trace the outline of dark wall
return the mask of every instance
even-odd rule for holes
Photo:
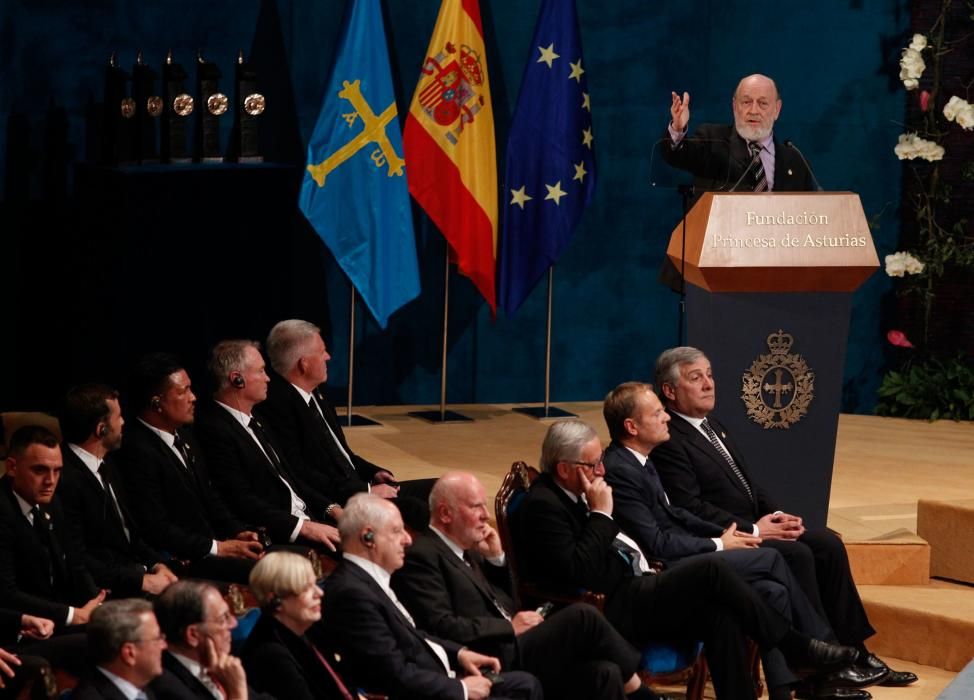
[[[261,131],[268,158],[298,166],[320,105],[344,5],[341,1],[210,0],[206,2],[7,0],[0,11],[0,252],[5,270],[0,277],[7,312],[0,350],[0,408],[43,406],[69,382],[94,373],[117,381],[130,356],[153,345],[176,349],[198,370],[208,345],[221,334],[263,336],[273,320],[294,314],[322,324],[333,356],[329,382],[336,392],[347,383],[349,286],[333,259],[287,202],[287,183],[273,187],[274,203],[228,195],[219,187],[134,209],[130,221],[100,214],[78,200],[75,164],[92,158],[105,62],[113,50],[129,68],[139,47],[156,67],[171,46],[178,61],[190,65],[199,47],[224,69],[226,88],[239,47],[257,64],[269,106]],[[669,233],[680,217],[680,202],[672,187],[685,180],[662,165],[654,146],[666,122],[670,90],[691,92],[692,123],[729,120],[731,90],[742,75],[764,71],[777,79],[785,104],[775,133],[800,145],[825,188],[860,192],[881,256],[896,249],[901,170],[893,152],[905,104],[896,63],[910,26],[906,3],[726,1],[666,2],[578,0],[594,119],[599,181],[594,199],[568,251],[556,267],[552,391],[554,401],[597,399],[623,379],[648,378],[655,354],[676,341],[676,297],[655,281]],[[451,276],[449,402],[540,401],[543,393],[545,285],[541,283],[514,319],[493,319],[467,279]],[[415,210],[423,292],[382,331],[359,308],[356,355],[356,404],[431,403],[438,401],[444,248],[441,235]],[[501,155],[525,60],[537,50],[530,45],[538,0],[482,0],[498,144]],[[882,368],[880,309],[890,285],[880,272],[855,297],[846,367],[845,410],[870,411]],[[386,0],[384,4],[400,114],[406,112],[440,3],[433,0]],[[208,235],[192,206],[207,209],[261,207],[244,252],[222,255],[233,239]],[[164,257],[196,259],[163,278],[139,276],[110,242],[120,238],[134,251],[141,236],[153,236],[153,271]],[[192,285],[198,294],[174,296],[193,311],[193,323],[179,323],[178,308],[158,308],[167,285]],[[185,232],[169,240],[157,216],[143,215],[165,204],[185,210]],[[153,284],[153,308],[142,310],[143,284]],[[188,188],[156,184],[162,197]],[[64,255],[81,245],[86,255]]]

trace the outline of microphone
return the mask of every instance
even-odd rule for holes
[[[812,169],[800,150],[791,140],[785,140],[784,145],[789,148],[793,149],[799,156],[801,160],[810,174],[817,191],[823,191],[823,189],[819,183]]]
[[[735,183],[727,192],[736,192],[737,188],[743,181],[757,162],[759,162],[761,150],[766,150],[764,146],[758,143],[759,148],[754,153],[749,164],[738,180]]]

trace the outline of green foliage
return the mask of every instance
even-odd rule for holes
[[[890,371],[884,378],[878,392],[880,398],[875,412],[880,415],[927,419],[933,421],[941,418],[956,420],[974,420],[974,363],[968,358],[961,354],[947,360],[929,359],[908,364],[902,371]]]

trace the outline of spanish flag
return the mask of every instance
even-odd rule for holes
[[[493,117],[481,19],[478,0],[443,0],[404,128],[404,151],[409,168],[408,187],[411,194],[447,239],[462,274],[469,277],[494,311],[496,307],[495,286],[495,266],[498,223],[496,157]]]

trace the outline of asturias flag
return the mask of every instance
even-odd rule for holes
[[[497,183],[494,126],[482,27],[478,0],[443,0],[404,129],[405,153],[410,166],[409,191],[447,239],[462,274],[469,277],[494,311],[496,306],[495,290],[497,225]]]
[[[503,227],[500,249],[499,280],[500,305],[509,316],[516,311],[533,288],[566,247],[593,193],[595,182],[595,160],[590,100],[582,57],[582,49],[574,0],[543,0],[532,43],[532,52],[524,73],[507,146]]]
[[[420,289],[415,239],[404,166],[403,151],[379,0],[351,0],[347,9],[334,65],[327,86],[323,105],[308,146],[308,164],[299,199],[300,208],[344,270],[381,327],[385,328],[390,314],[417,296]]]

